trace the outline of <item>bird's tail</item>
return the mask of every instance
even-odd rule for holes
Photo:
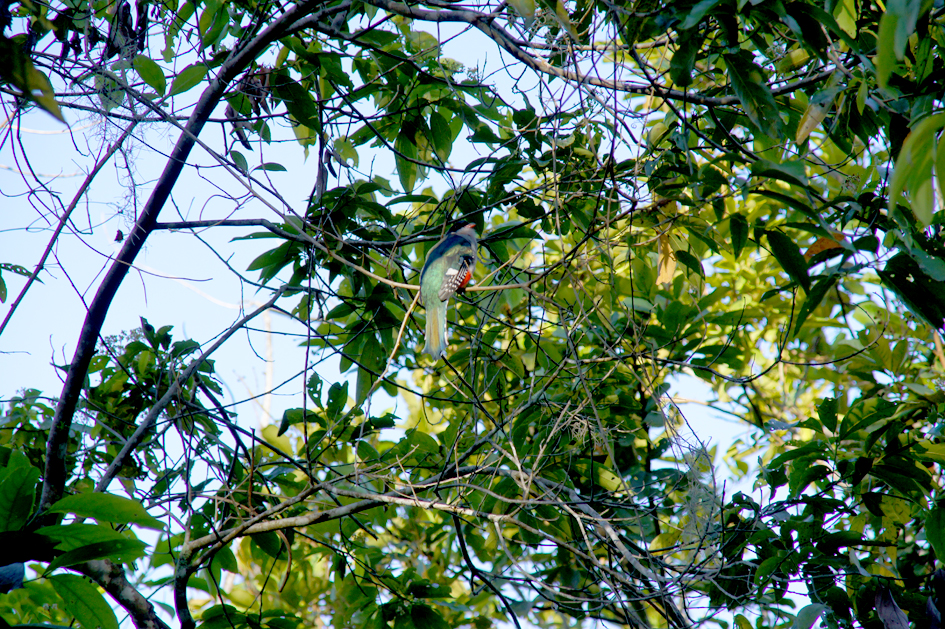
[[[436,300],[436,304],[426,310],[426,341],[424,352],[429,354],[434,360],[438,360],[446,352],[447,342],[447,301],[442,301]]]

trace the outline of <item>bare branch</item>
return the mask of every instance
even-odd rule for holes
[[[88,309],[49,433],[43,488],[37,512],[41,514],[62,496],[65,483],[65,465],[69,432],[81,390],[109,307],[124,278],[151,232],[195,144],[196,139],[229,84],[270,44],[285,35],[290,25],[304,15],[330,15],[347,9],[348,5],[344,4],[318,10],[319,2],[307,0],[293,6],[252,40],[233,52],[232,56],[220,66],[218,73],[200,97],[167,163],[164,171],[114,262],[109,269]]]

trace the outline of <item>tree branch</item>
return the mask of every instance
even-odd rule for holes
[[[65,226],[68,222],[74,210],[101,169],[118,150],[138,123],[137,119],[127,127],[119,138],[109,146],[104,155],[98,160],[81,185],[70,203],[65,209],[55,230],[32,273],[12,304],[0,327],[0,335],[1,335],[29,289],[45,266],[46,261]]]
[[[196,359],[178,376],[165,393],[151,408],[136,430],[125,442],[122,448],[110,464],[103,476],[95,486],[95,491],[104,492],[123,464],[128,455],[138,446],[145,435],[155,423],[158,417],[180,392],[181,384],[190,379],[201,365],[234,334],[245,326],[249,321],[270,308],[282,295],[286,289],[283,285],[268,301],[251,313],[247,314],[224,332],[210,348],[205,351]]]
[[[493,16],[466,10],[431,10],[387,0],[366,0],[366,3],[403,17],[435,23],[465,23],[478,29],[509,53],[517,60],[536,71],[584,85],[590,85],[608,90],[650,96],[655,96],[665,99],[706,106],[723,106],[741,104],[737,96],[712,97],[672,89],[653,83],[644,85],[625,81],[613,81],[556,67],[545,61],[533,56],[521,48],[518,41],[507,30],[495,25]],[[799,80],[771,90],[774,95],[787,94],[824,80],[834,72],[835,67],[808,78]],[[860,58],[856,57],[850,67],[860,64]]]
[[[139,629],[171,629],[157,616],[154,606],[141,594],[129,582],[121,565],[114,563],[107,559],[89,561],[79,566],[81,572],[91,578],[113,597],[116,602],[130,614],[135,625]]]
[[[302,17],[313,12],[321,3],[316,0],[305,0],[291,8],[246,45],[238,48],[228,60],[221,65],[217,77],[212,80],[199,99],[152,193],[118,255],[110,267],[89,307],[63,387],[47,441],[46,464],[42,491],[37,513],[41,515],[62,496],[66,479],[66,460],[69,432],[92,357],[106,316],[120,285],[151,232],[196,143],[196,139],[231,82],[250,65],[266,47],[286,34],[290,26]],[[315,11],[314,15],[330,15],[348,8],[349,2]]]
[[[406,500],[411,505],[418,506],[414,500],[401,498],[405,490],[395,490],[382,494],[367,494],[363,492],[341,491],[325,483],[310,487],[296,496],[259,514],[239,527],[207,535],[190,541],[183,545],[181,553],[189,556],[198,549],[212,545],[211,552],[237,538],[243,536],[309,525],[352,515],[380,505]],[[315,511],[299,516],[274,520],[265,519],[307,498],[318,490],[328,490],[339,495],[365,499],[325,511]],[[451,468],[435,475],[422,483],[413,487],[424,486],[434,487],[443,481],[455,479],[470,475],[484,469],[477,465],[470,465],[457,468]],[[436,502],[437,506],[453,512],[466,514],[477,513],[472,510]],[[488,514],[490,518],[503,518],[503,516]]]

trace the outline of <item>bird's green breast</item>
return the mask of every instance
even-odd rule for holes
[[[421,278],[421,294],[425,305],[432,303],[431,299],[437,299],[437,294],[444,281],[446,271],[450,268],[452,256],[441,256],[436,259],[429,262],[424,268]]]

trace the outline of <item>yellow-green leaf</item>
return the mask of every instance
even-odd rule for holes
[[[945,126],[945,113],[939,113],[926,117],[914,126],[902,146],[890,183],[889,205],[890,211],[894,210],[902,199],[904,191],[908,190],[913,213],[923,228],[928,227],[931,222],[934,205],[932,189],[932,175],[933,155],[937,166],[939,162],[938,150],[935,149],[935,134]]]

